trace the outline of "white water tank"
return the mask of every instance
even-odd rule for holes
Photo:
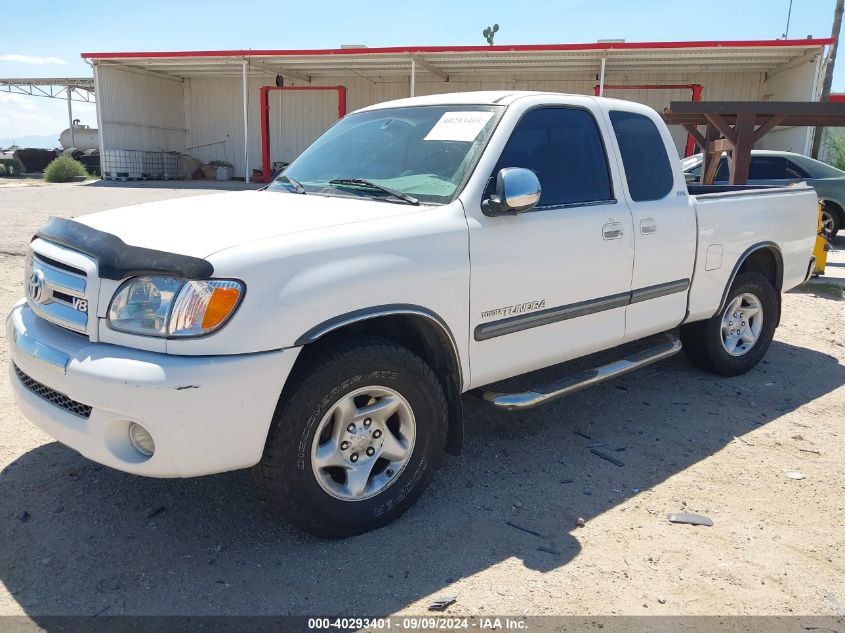
[[[59,140],[62,148],[67,149],[73,147],[79,150],[84,151],[95,149],[99,149],[99,137],[98,130],[85,125],[73,125],[73,143],[71,143],[71,136],[69,128],[62,131]]]

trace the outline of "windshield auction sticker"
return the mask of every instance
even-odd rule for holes
[[[430,141],[463,141],[470,142],[474,141],[480,132],[493,115],[491,111],[458,111],[444,113],[439,120],[432,128],[423,140]]]

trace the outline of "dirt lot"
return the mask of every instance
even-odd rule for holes
[[[268,514],[256,499],[248,473],[238,472],[190,480],[146,480],[100,467],[42,434],[20,415],[9,395],[5,338],[0,348],[0,614],[380,614],[425,612],[431,599],[449,594],[458,597],[449,614],[845,614],[845,301],[836,287],[786,295],[782,323],[766,360],[747,376],[727,380],[696,371],[681,356],[531,413],[499,414],[468,404],[466,449],[462,457],[449,457],[426,495],[402,520],[377,532],[344,541],[320,541],[297,532]],[[29,237],[49,214],[75,215],[104,208],[207,191],[91,186],[0,187],[0,309],[4,315],[22,291],[22,255]],[[713,528],[669,524],[666,515],[683,509],[712,517]],[[590,453],[588,444],[599,442],[625,465],[619,467]],[[804,480],[787,478],[788,471],[801,471]]]

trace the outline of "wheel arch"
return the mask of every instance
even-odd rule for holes
[[[722,294],[722,298],[716,313],[720,314],[727,302],[729,292],[736,278],[741,272],[748,271],[757,272],[765,276],[772,284],[775,289],[778,300],[778,312],[776,320],[776,325],[780,320],[781,293],[783,282],[783,258],[780,248],[776,243],[769,241],[754,244],[744,251],[737,261],[734,267]]]
[[[447,323],[437,314],[425,307],[408,304],[391,304],[357,310],[336,316],[311,328],[296,340],[295,346],[309,346],[326,339],[345,335],[366,334],[378,336],[390,340],[411,350],[423,359],[434,371],[444,389],[447,398],[449,419],[446,452],[456,455],[461,453],[463,442],[463,410],[461,398],[464,383],[460,354],[453,334]]]

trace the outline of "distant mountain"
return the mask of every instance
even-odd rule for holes
[[[51,135],[25,135],[17,137],[4,137],[0,138],[0,149],[4,149],[14,145],[24,148],[38,148],[53,149],[60,146],[58,139],[59,133]]]

